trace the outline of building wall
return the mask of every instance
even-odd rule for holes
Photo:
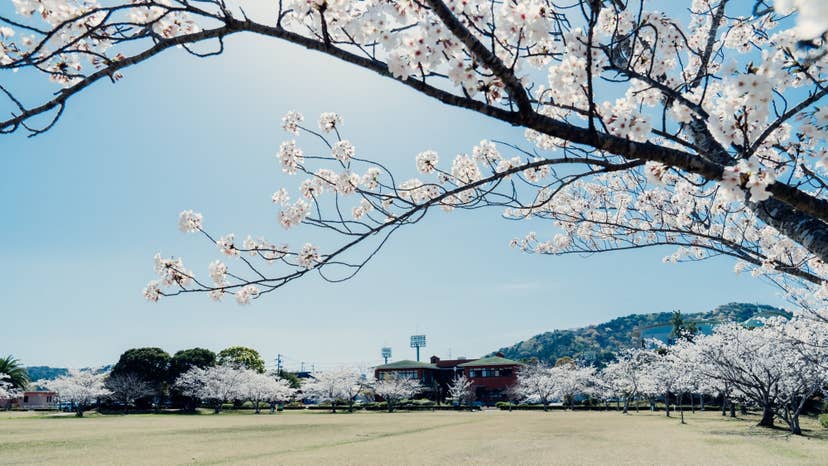
[[[468,367],[464,368],[464,375],[471,381],[473,389],[475,393],[476,401],[486,404],[493,404],[499,401],[506,401],[507,397],[505,392],[517,383],[517,373],[520,366],[481,366],[479,367]],[[490,376],[484,377],[479,375],[482,369],[502,371],[509,370],[508,375]],[[474,372],[475,376],[471,376]]]
[[[19,406],[23,409],[51,409],[55,408],[57,400],[57,394],[53,392],[24,392],[24,395],[18,400]]]

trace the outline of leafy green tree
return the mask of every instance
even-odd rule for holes
[[[170,364],[169,377],[170,383],[174,383],[182,374],[195,367],[203,369],[216,366],[217,356],[213,351],[199,347],[177,351],[173,356]],[[185,395],[181,389],[171,388],[172,401],[175,406],[182,407],[188,411],[194,411],[198,405],[198,399],[194,397]]]
[[[218,364],[234,364],[261,373],[265,373],[265,362],[257,351],[250,348],[239,346],[235,346],[224,349],[218,353]]]
[[[163,393],[164,384],[169,381],[169,373],[171,358],[168,353],[159,348],[152,347],[130,349],[123,353],[112,370],[112,375],[133,374],[150,384],[159,395]]]
[[[279,374],[279,378],[286,380],[292,389],[299,389],[301,385],[301,381],[295,373],[284,371]]]
[[[181,350],[175,353],[171,358],[169,372],[169,380],[172,382],[181,374],[194,367],[205,368],[215,366],[217,358],[215,353],[208,349],[196,347],[196,348]]]
[[[9,355],[4,358],[0,358],[0,373],[3,373],[7,375],[13,388],[22,389],[27,388],[29,381],[29,377],[25,368],[21,365],[20,361],[15,358],[11,355]]]
[[[671,320],[673,327],[671,336],[673,339],[684,338],[692,340],[692,337],[698,333],[698,328],[695,322],[685,322],[683,317],[680,311],[674,311]]]

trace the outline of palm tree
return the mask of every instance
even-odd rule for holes
[[[9,382],[11,383],[14,388],[25,389],[29,383],[29,378],[26,369],[21,365],[19,360],[16,359],[11,355],[4,358],[0,358],[0,372],[8,375]]]

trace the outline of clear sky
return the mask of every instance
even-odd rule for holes
[[[209,232],[262,235],[274,242],[298,243],[304,231],[285,233],[278,224],[270,196],[281,185],[295,191],[301,179],[283,176],[274,154],[286,136],[279,126],[282,114],[297,109],[313,122],[322,111],[337,111],[344,116],[344,133],[363,157],[374,158],[413,176],[415,154],[425,149],[436,149],[446,161],[485,138],[521,142],[521,131],[460,110],[445,108],[391,81],[288,44],[242,36],[227,39],[225,55],[200,61],[176,49],[128,71],[118,84],[100,83],[73,99],[56,129],[30,140],[22,134],[0,137],[0,241],[3,245],[0,308],[0,355],[12,353],[26,364],[80,367],[114,362],[122,351],[136,346],[159,346],[171,353],[194,345],[219,350],[230,345],[254,346],[270,363],[281,352],[289,368],[377,363],[381,346],[393,346],[394,359],[413,358],[407,336],[416,333],[428,334],[427,354],[475,357],[545,331],[595,323],[626,314],[675,310],[699,312],[733,300],[784,305],[774,288],[747,275],[736,276],[728,259],[677,265],[661,264],[667,249],[582,257],[527,256],[507,247],[509,240],[532,229],[546,237],[543,226],[503,221],[495,210],[445,214],[433,211],[422,223],[399,231],[383,251],[358,277],[342,284],[327,284],[315,277],[296,282],[243,308],[232,300],[216,305],[205,295],[191,295],[147,303],[140,291],[153,276],[152,254],[182,255],[187,265],[202,275],[218,253],[209,243],[177,230],[177,214],[185,208],[203,212]],[[4,72],[7,82],[24,89],[28,104],[36,103],[36,87]]]

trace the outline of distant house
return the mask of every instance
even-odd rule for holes
[[[58,400],[58,396],[56,392],[48,391],[25,391],[22,395],[12,399],[0,399],[0,407],[9,407],[27,410],[56,409]]]
[[[465,375],[472,383],[476,401],[489,405],[505,399],[505,390],[514,385],[517,380],[517,373],[522,364],[518,362],[504,358],[499,352],[497,356],[474,360],[464,359],[442,360],[436,356],[432,356],[429,363],[407,360],[398,361],[374,367],[375,377],[378,381],[390,377],[399,377],[417,379],[426,388],[419,396],[436,401],[444,401],[448,393],[448,389],[453,380],[460,375]]]

